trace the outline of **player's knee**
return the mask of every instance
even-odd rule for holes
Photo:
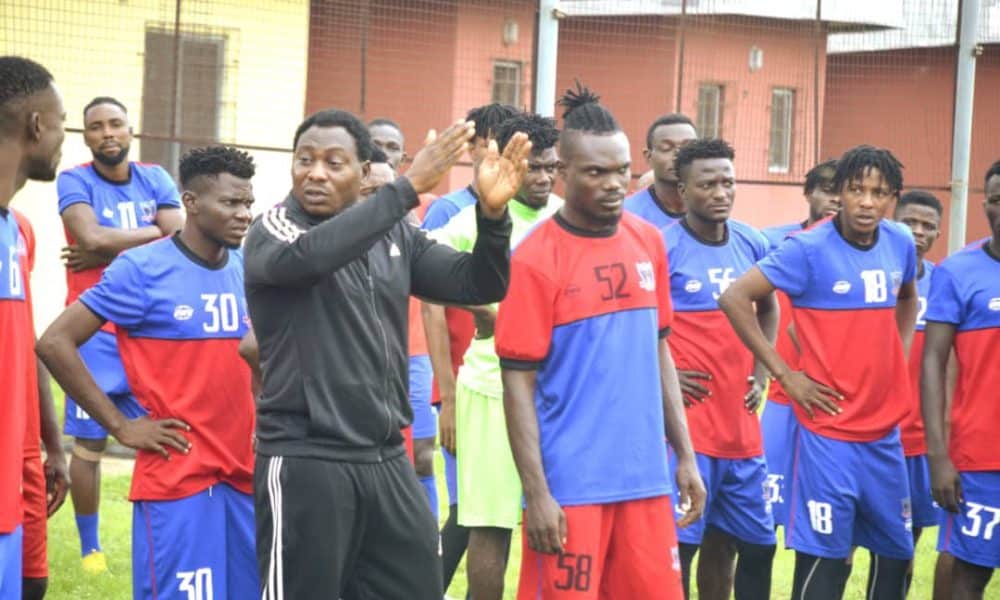
[[[414,467],[418,476],[425,477],[433,475],[434,471],[433,465],[434,461],[434,454],[433,439],[429,440],[415,440],[414,447]]]
[[[48,578],[22,578],[22,600],[42,600],[46,594]]]
[[[74,457],[84,461],[90,462],[99,463],[106,448],[107,444],[107,439],[92,439],[76,438],[73,446],[72,453]]]

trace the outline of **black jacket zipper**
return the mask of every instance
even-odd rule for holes
[[[370,298],[374,319],[378,327],[382,344],[383,353],[382,386],[381,400],[386,416],[386,432],[382,441],[386,441],[391,437],[392,431],[392,413],[388,398],[388,367],[389,361],[388,342],[384,327],[381,320],[377,305],[374,281],[371,272],[371,266],[369,260],[368,253],[366,253],[363,258],[362,262],[365,268]]]

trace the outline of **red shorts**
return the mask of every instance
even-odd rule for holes
[[[524,536],[518,600],[613,600],[631,598],[654,600],[683,600],[673,508],[669,496],[606,504],[563,507],[567,522],[567,541],[562,554],[543,554],[530,549]]]
[[[45,476],[41,456],[25,457],[23,469],[23,541],[22,576],[26,578],[44,578],[48,576],[47,552],[47,496]]]

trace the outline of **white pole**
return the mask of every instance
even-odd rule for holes
[[[949,254],[965,246],[966,234],[970,162],[978,31],[980,4],[980,0],[961,0],[960,7],[959,46],[958,50],[954,117],[950,215],[948,246]]]
[[[537,51],[537,56],[535,78],[534,111],[543,116],[553,116],[556,98],[556,80],[558,37],[558,22],[557,15],[558,0],[539,0]]]

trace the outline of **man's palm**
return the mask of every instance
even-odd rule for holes
[[[509,200],[516,194],[520,187],[527,169],[527,158],[532,146],[525,133],[517,133],[508,142],[502,154],[499,153],[495,141],[491,141],[486,155],[479,166],[476,175],[476,186],[480,194],[481,201],[489,208],[495,210],[502,210]]]

